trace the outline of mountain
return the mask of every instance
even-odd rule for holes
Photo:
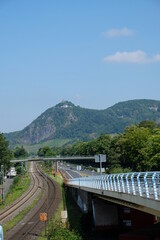
[[[20,145],[26,145],[38,144],[38,143],[56,139],[76,139],[85,140],[92,139],[98,136],[103,133],[108,134],[114,134],[119,133],[124,131],[125,127],[133,124],[137,124],[145,120],[152,120],[160,124],[160,101],[152,100],[132,100],[118,103],[113,106],[103,110],[96,110],[83,108],[79,106],[75,106],[72,102],[64,101],[51,108],[48,109],[43,113],[29,125],[27,127],[20,131],[9,133],[4,135],[9,142],[11,146]]]

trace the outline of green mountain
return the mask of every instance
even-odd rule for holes
[[[30,145],[34,144],[43,143],[47,141],[59,139],[76,139],[85,140],[92,139],[98,136],[103,133],[108,134],[116,134],[124,131],[125,127],[133,124],[137,124],[145,120],[152,120],[160,124],[160,101],[152,100],[131,100],[129,101],[122,102],[115,104],[115,105],[104,110],[96,110],[83,108],[79,106],[75,106],[72,102],[64,101],[51,108],[48,109],[43,113],[29,125],[27,127],[20,131],[9,133],[4,135],[9,142],[11,146],[20,145]]]

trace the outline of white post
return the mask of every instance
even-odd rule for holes
[[[100,154],[99,156],[100,168],[100,175],[102,175],[102,164]]]

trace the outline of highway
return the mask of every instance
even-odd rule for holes
[[[87,170],[82,168],[82,170],[78,171],[77,169],[77,165],[71,164],[72,165],[68,164],[63,163],[65,164],[59,166],[59,170],[62,174],[63,175],[68,179],[77,178],[88,176],[93,176],[98,175],[100,174],[94,171]]]
[[[59,170],[66,179],[69,179],[82,177],[81,173],[80,172],[70,168],[69,166],[63,165],[64,166],[60,166],[59,169]]]

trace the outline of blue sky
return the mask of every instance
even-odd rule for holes
[[[100,109],[104,109],[113,105],[118,102],[134,99],[151,99],[160,100],[160,0],[136,0],[132,1],[124,0],[50,0],[0,0],[0,112],[0,132],[9,132],[23,129],[43,112],[48,108],[56,105],[64,99],[86,108]]]

